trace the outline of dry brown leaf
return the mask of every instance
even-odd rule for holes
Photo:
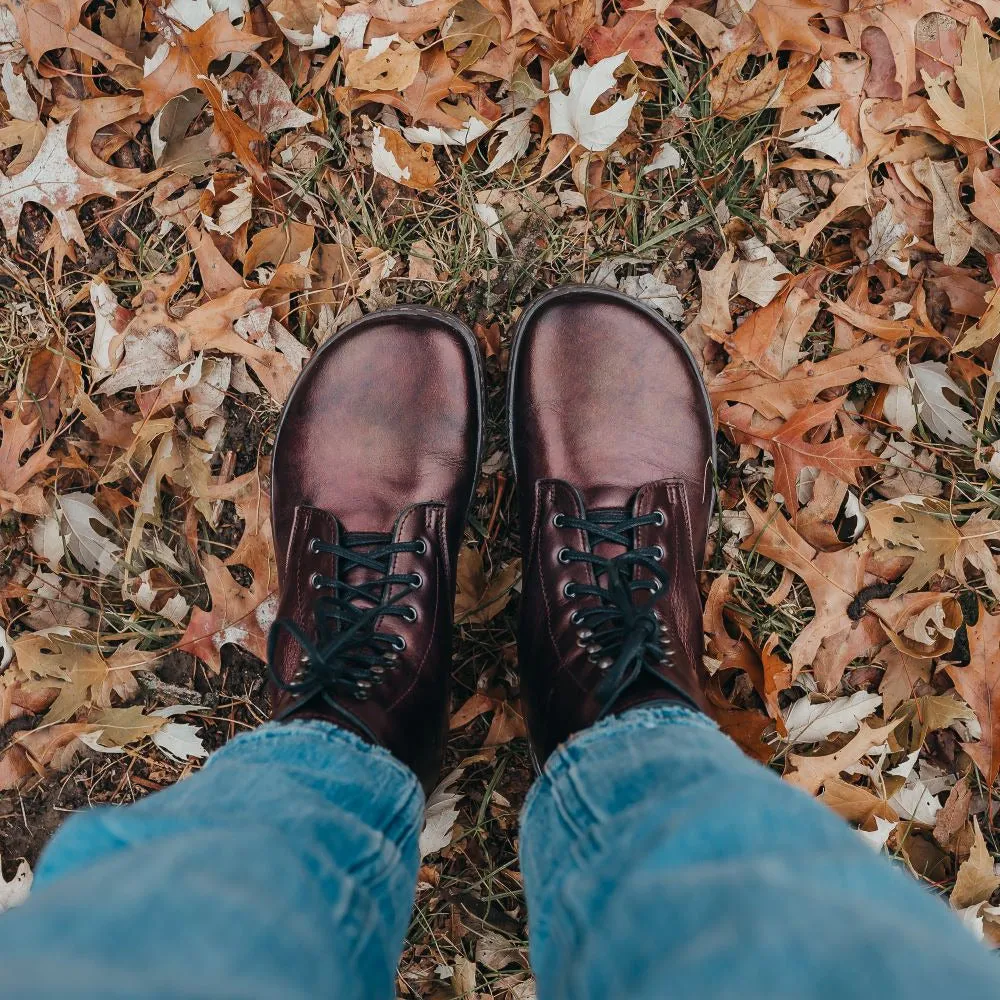
[[[245,588],[239,584],[221,560],[211,555],[203,555],[201,561],[211,599],[211,609],[206,611],[198,607],[194,608],[188,625],[176,648],[197,656],[216,674],[221,670],[221,647],[234,643],[262,661],[267,657],[267,635],[277,610],[276,579],[267,572],[255,572],[251,587]]]
[[[979,768],[991,786],[1000,771],[1000,616],[988,615],[981,604],[977,624],[968,627],[968,636],[970,661],[966,667],[947,663],[946,668],[958,693],[975,714],[983,732],[979,741],[963,743],[963,747]]]
[[[966,562],[980,570],[993,593],[1000,597],[1000,578],[993,553],[987,545],[987,541],[1000,541],[1000,523],[989,519],[989,511],[979,511],[960,528],[953,522],[951,508],[945,501],[927,497],[882,502],[871,506],[867,511],[869,530],[876,541],[895,555],[911,558],[911,562],[896,589],[894,597],[921,588],[938,572],[947,571],[964,583],[966,579]]]
[[[963,99],[962,107],[953,101],[944,82],[923,71],[922,75],[928,94],[928,100],[941,126],[953,136],[971,138],[986,143],[1000,131],[1000,61],[993,58],[990,52],[988,42],[976,20],[972,20],[968,25],[962,47],[961,61],[955,68],[955,79]]]
[[[220,12],[194,31],[186,31],[160,13],[154,14],[166,52],[158,66],[142,78],[143,110],[151,115],[172,99],[191,89],[201,89],[212,108],[215,129],[253,177],[258,189],[267,197],[271,196],[271,182],[257,155],[256,146],[265,140],[265,135],[246,123],[228,107],[223,94],[211,73],[212,62],[235,53],[251,53],[266,40],[232,25],[227,12]]]
[[[41,515],[49,513],[39,491],[34,495],[26,489],[33,479],[54,463],[56,459],[49,453],[55,439],[51,437],[39,445],[38,440],[41,418],[24,419],[31,408],[11,399],[0,412],[0,512],[12,510]],[[24,458],[29,450],[31,455]]]
[[[885,670],[878,690],[883,698],[883,711],[886,717],[891,717],[903,702],[913,699],[930,680],[932,669],[932,662],[909,656],[893,645],[887,645],[878,654],[878,661],[885,664]]]
[[[747,402],[766,418],[782,417],[788,419],[826,390],[850,385],[861,378],[887,385],[905,385],[905,379],[898,369],[891,350],[877,340],[872,340],[818,362],[804,361],[780,376],[761,369],[757,363],[733,363],[708,384],[713,405],[717,407],[724,402]]]
[[[789,754],[789,763],[795,770],[785,775],[785,780],[815,796],[827,780],[839,777],[841,772],[858,763],[869,750],[884,743],[899,723],[895,721],[881,727],[862,727],[846,745],[835,753],[809,757],[797,754]]]
[[[355,89],[371,92],[380,91],[404,91],[413,83],[420,68],[420,49],[412,42],[396,39],[385,48],[386,37],[374,40],[369,47],[349,52],[345,64],[347,85]]]
[[[824,403],[815,403],[804,406],[788,420],[771,420],[754,425],[749,408],[745,406],[723,406],[718,411],[718,426],[728,429],[737,443],[750,443],[762,448],[770,454],[775,464],[774,486],[792,512],[798,510],[797,483],[799,475],[805,467],[816,468],[852,485],[857,485],[857,472],[860,468],[877,464],[881,461],[864,446],[868,436],[861,434],[826,440],[830,425],[843,410],[844,399],[839,397]]]
[[[396,130],[376,126],[373,131],[372,162],[375,171],[403,185],[419,190],[427,190],[435,186],[440,176],[434,157],[434,147],[429,143],[424,143],[414,149]]]
[[[1000,885],[1000,876],[996,875],[994,868],[994,860],[987,846],[980,825],[974,821],[974,837],[972,849],[969,857],[959,868],[955,884],[949,899],[951,906],[959,910],[980,903],[987,902]]]
[[[46,53],[52,50],[66,48],[83,53],[110,68],[133,65],[125,51],[81,25],[81,12],[88,4],[88,0],[1,0],[14,19],[20,40],[35,64],[39,64]]]
[[[657,32],[658,19],[655,11],[649,9],[633,8],[624,11],[611,27],[605,25],[592,27],[583,40],[583,47],[588,63],[592,65],[601,59],[616,55],[621,52],[627,52],[635,62],[652,66],[661,66],[664,56],[664,44]]]
[[[926,592],[905,594],[887,599],[872,599],[865,604],[868,611],[877,616],[888,638],[900,650],[912,657],[930,659],[945,655],[953,648],[955,635],[962,622],[962,610],[956,598],[949,594]]]
[[[866,826],[877,817],[892,822],[898,820],[898,815],[888,802],[865,787],[845,781],[838,776],[824,778],[822,793],[818,799],[846,820],[861,826]]]
[[[401,93],[385,90],[361,94],[354,104],[359,105],[371,101],[390,105],[410,116],[413,122],[439,126],[443,128],[460,128],[464,123],[464,119],[457,117],[454,111],[441,106],[461,95],[470,93],[474,88],[470,83],[457,77],[447,54],[440,47],[423,51],[420,67],[412,83]]]
[[[521,559],[514,559],[488,581],[486,576],[481,552],[477,548],[463,545],[459,553],[457,573],[457,588],[455,604],[455,619],[458,624],[483,624],[495,618],[506,606],[510,600],[514,589],[519,584],[521,571]]]
[[[937,816],[933,832],[934,838],[942,848],[948,851],[955,851],[963,841],[969,818],[972,799],[972,788],[968,780],[963,778],[953,786],[944,805]],[[972,845],[968,844],[965,850],[971,850]]]
[[[877,619],[866,613],[857,621],[852,621],[846,612],[866,583],[865,566],[867,556],[855,548],[833,553],[817,552],[797,534],[782,513],[774,505],[765,512],[749,501],[746,508],[754,524],[754,533],[742,543],[741,547],[775,561],[801,578],[809,590],[816,614],[795,639],[790,648],[794,677],[810,665],[822,691],[832,691],[839,683],[845,669],[852,660],[884,641]]]
[[[67,142],[71,120],[49,126],[41,146],[29,165],[12,177],[0,175],[0,215],[7,237],[12,243],[16,242],[19,222],[23,208],[29,202],[41,205],[52,213],[65,239],[86,246],[86,241],[74,209],[94,196],[114,196],[127,187],[109,177],[93,177],[83,172],[69,157]]]

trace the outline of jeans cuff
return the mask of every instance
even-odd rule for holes
[[[374,759],[376,767],[392,771],[400,780],[418,787],[423,798],[423,790],[414,772],[385,748],[367,741],[356,734],[333,723],[317,719],[308,719],[285,722],[269,722],[228,742],[209,757],[202,769],[207,769],[217,760],[244,753],[258,745],[305,741],[330,744],[331,753],[335,753],[338,748],[346,748]]]
[[[576,761],[592,745],[621,739],[629,733],[644,729],[657,729],[679,725],[717,731],[718,727],[714,721],[698,710],[674,703],[666,703],[630,709],[618,715],[609,716],[573,736],[554,751],[546,763],[541,775],[528,792],[522,811],[522,823],[535,802],[558,776]]]

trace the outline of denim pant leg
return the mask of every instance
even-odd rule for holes
[[[389,998],[414,896],[424,795],[412,773],[385,751],[327,723],[312,721],[268,726],[230,742],[190,779],[127,808],[103,808],[69,819],[44,853],[31,897],[24,906],[0,917],[0,993],[8,997],[113,998]]]
[[[841,1000],[846,997],[1000,996],[1000,962],[972,937],[943,903],[873,850],[836,815],[749,759],[707,719],[680,707],[663,706],[629,712],[599,724],[557,751],[529,796],[522,820],[521,853],[528,902],[532,957],[540,1000],[642,1000],[648,998]]]

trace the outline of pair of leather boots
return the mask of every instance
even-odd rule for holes
[[[699,674],[702,652],[702,609],[696,581],[712,509],[713,423],[705,387],[682,339],[656,312],[617,292],[590,286],[568,286],[549,293],[525,308],[514,336],[509,370],[509,436],[518,487],[523,565],[519,649],[522,702],[533,751],[539,764],[567,737],[606,716],[640,705],[672,701],[703,708]],[[457,318],[429,308],[405,306],[370,314],[320,347],[290,394],[279,426],[272,463],[272,520],[279,570],[280,602],[269,652],[274,717],[326,719],[391,750],[430,788],[438,778],[448,725],[455,570],[463,532],[480,469],[484,406],[482,365],[475,337]]]

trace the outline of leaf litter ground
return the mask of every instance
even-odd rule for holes
[[[0,0],[0,214],[8,240],[0,245],[0,861],[9,880],[24,857],[32,864],[65,814],[94,803],[129,802],[192,774],[208,751],[267,718],[261,661],[276,585],[268,522],[269,455],[280,405],[311,350],[349,321],[382,305],[418,300],[456,311],[474,327],[487,358],[489,413],[485,463],[459,567],[454,711],[446,781],[430,802],[417,902],[398,985],[399,995],[532,997],[515,820],[531,778],[518,700],[514,630],[520,569],[513,484],[502,410],[509,332],[528,299],[558,282],[590,280],[641,296],[681,328],[702,366],[719,423],[719,509],[705,577],[708,691],[719,723],[745,750],[855,823],[863,837],[950,899],[957,916],[990,945],[1000,939],[996,820],[1000,744],[998,380],[1000,242],[996,6],[992,0],[840,5],[629,0],[603,6],[545,0],[361,0],[173,0],[169,2]]]

